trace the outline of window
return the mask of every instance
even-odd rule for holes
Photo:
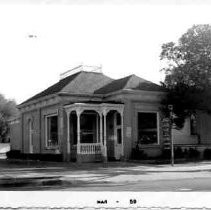
[[[196,115],[194,114],[192,114],[190,118],[190,131],[191,135],[196,135],[197,133],[197,122]]]
[[[120,113],[117,113],[117,126],[121,125],[121,117]]]
[[[117,144],[121,144],[122,142],[122,136],[121,121],[121,117],[120,113],[117,112],[116,115],[116,129],[117,135],[116,133],[117,137]]]
[[[117,143],[120,144],[122,143],[122,137],[121,128],[117,128]]]
[[[94,113],[83,113],[81,116],[80,124],[81,136],[81,143],[96,143],[97,139],[96,126],[96,114]]]
[[[149,113],[139,112],[138,115],[138,143],[143,144],[158,144],[158,136],[157,113]]]
[[[46,116],[46,139],[47,147],[53,147],[58,146],[58,116],[56,115],[52,115],[50,116]]]

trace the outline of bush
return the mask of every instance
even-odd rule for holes
[[[63,157],[62,154],[29,154],[21,153],[20,150],[12,150],[6,153],[8,159],[15,159],[32,160],[49,161],[61,162],[63,161]]]
[[[164,150],[163,150],[161,155],[160,158],[163,159],[170,159],[171,157],[171,150],[170,149],[166,149]]]
[[[11,150],[7,152],[6,151],[6,155],[8,159],[19,159],[21,155],[20,150]]]
[[[176,158],[184,158],[185,156],[185,152],[180,148],[182,147],[176,147],[174,150],[175,159]]]
[[[185,152],[180,148],[182,147],[177,147],[175,148],[174,149],[174,157],[177,158],[184,158],[185,156]],[[168,149],[162,151],[162,153],[161,158],[166,159],[170,159],[171,157],[171,150],[170,149],[166,150]]]
[[[183,151],[181,147],[177,147],[175,148],[174,149],[174,155],[175,159],[185,158],[188,159],[195,159],[199,158],[200,152],[197,150],[193,148],[188,148],[190,149],[185,148]],[[161,157],[161,158],[166,159],[170,159],[171,157],[171,151],[170,149],[168,150],[163,150]],[[211,149],[210,151],[210,160],[211,158]]]
[[[148,159],[148,157],[146,153],[144,153],[144,151],[140,149],[138,148],[140,147],[137,147],[132,149],[131,158],[135,160],[144,160]]]
[[[184,155],[187,159],[188,157],[189,151],[186,147],[184,150]]]
[[[188,158],[189,158],[193,159],[191,158],[196,159],[199,157],[200,153],[199,151],[193,148],[190,148],[188,152]]]
[[[205,149],[203,154],[203,158],[206,160],[210,160],[211,158],[211,149]]]

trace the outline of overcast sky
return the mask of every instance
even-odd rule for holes
[[[8,98],[14,99],[19,103],[23,101],[46,88],[59,80],[59,74],[81,63],[89,65],[102,65],[104,74],[114,78],[120,78],[131,74],[135,74],[153,82],[158,83],[163,77],[160,71],[161,65],[159,58],[162,44],[171,41],[177,41],[180,36],[190,27],[194,24],[205,23],[211,23],[211,5],[161,5],[129,4],[125,5],[107,4],[101,5],[97,4],[59,5],[52,5],[48,6],[44,5],[10,5],[0,4],[0,71],[1,75],[0,88],[0,92]]]

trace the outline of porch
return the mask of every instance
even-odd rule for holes
[[[75,103],[70,105],[64,106],[67,114],[67,161],[75,160],[79,162],[107,161],[109,159],[114,159],[118,160],[124,156],[124,149],[123,126],[123,116],[124,104],[99,103],[101,104]]]

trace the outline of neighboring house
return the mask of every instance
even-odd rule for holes
[[[160,155],[163,149],[162,114],[160,111],[160,103],[162,99],[166,94],[164,89],[158,85],[133,75],[128,76],[121,79],[114,80],[105,75],[100,71],[86,71],[86,66],[80,66],[62,75],[60,81],[38,94],[29,99],[18,106],[20,113],[20,118],[15,121],[11,136],[11,149],[20,151],[27,154],[58,154],[62,155],[64,161],[74,161],[83,162],[103,160],[111,160],[130,159],[132,150],[138,144],[149,157],[156,157]],[[178,143],[183,144],[183,139],[195,144],[198,144],[198,135],[191,135],[187,126],[181,131],[175,131],[174,138]],[[211,144],[211,124],[207,136],[201,132],[201,144],[203,137],[207,144]]]
[[[196,114],[186,119],[184,126],[181,130],[175,130],[174,128],[172,133],[176,148],[177,147],[181,147],[183,150],[193,148],[191,149],[196,149],[200,152],[201,158],[205,149],[211,149],[211,115],[201,111],[197,111]]]

